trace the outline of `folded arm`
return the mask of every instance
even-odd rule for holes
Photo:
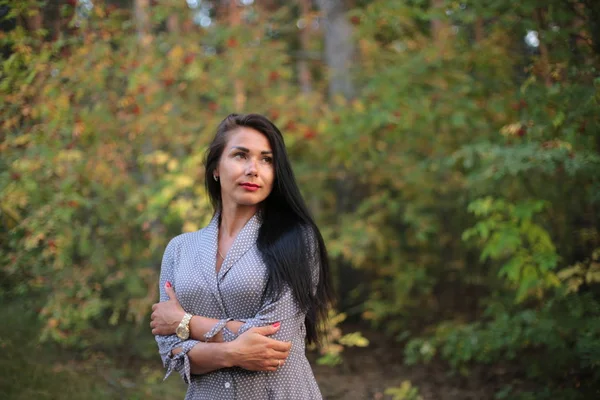
[[[297,324],[303,321],[304,311],[300,310],[290,287],[285,285],[282,293],[275,300],[267,300],[257,314],[251,318],[234,320],[221,320],[194,314],[189,324],[190,332],[190,338],[205,342],[230,342],[252,327],[258,327],[270,325],[279,322],[285,325],[293,321]],[[168,281],[161,282],[161,302],[153,305],[152,322],[153,334],[170,334],[174,333],[185,313],[178,300],[175,291]],[[310,258],[313,288],[315,291],[319,277],[319,265],[314,241],[309,240]],[[285,340],[290,340],[289,335],[278,335]],[[163,292],[167,296],[163,299]]]
[[[192,336],[187,340],[181,340],[174,334],[175,328],[171,331],[156,332],[155,322],[156,304],[153,308],[153,320],[151,324],[156,339],[163,364],[167,370],[165,380],[173,370],[178,371],[186,383],[190,382],[191,374],[203,374],[223,368],[235,366],[254,371],[273,371],[283,364],[289,353],[291,344],[275,340],[268,337],[279,330],[279,325],[273,325],[246,331],[246,334],[237,336],[229,343],[204,343],[194,338],[202,336],[211,329],[218,320],[201,317],[193,317]],[[169,292],[177,302],[171,287],[168,294],[166,283],[173,281],[173,270],[177,248],[177,237],[169,242],[163,257],[159,285],[161,305],[169,302]],[[236,329],[236,325],[241,326],[241,322],[230,321],[231,329]],[[171,315],[170,319],[181,318]],[[201,326],[194,328],[199,321]],[[220,333],[219,341],[223,341]]]
[[[286,325],[292,321],[303,321],[304,314],[297,305],[290,288],[286,286],[284,290],[277,299],[267,301],[255,316],[251,318],[236,320],[221,320],[198,315],[194,315],[189,323],[190,333],[190,338],[196,341],[218,343],[229,342],[234,340],[239,336],[253,327],[261,327],[279,323]],[[169,335],[174,334],[185,313],[178,300],[173,288],[167,283],[161,289],[161,301],[164,291],[167,300],[153,305],[153,309],[151,326],[153,335]],[[287,337],[283,340],[292,340]]]
[[[158,345],[160,355],[164,366],[167,370],[165,379],[175,370],[180,374],[186,383],[190,382],[191,367],[189,358],[187,354],[199,341],[191,339],[183,341],[173,333],[163,334],[155,334],[155,339]],[[164,301],[168,300],[168,296],[164,289],[166,282],[173,280],[175,258],[180,237],[176,237],[169,242],[164,253],[161,265],[161,270],[159,284],[160,300]]]

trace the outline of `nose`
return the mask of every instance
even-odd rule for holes
[[[258,168],[257,170],[256,162],[257,161],[250,157],[246,166],[246,175],[249,176],[257,176]]]

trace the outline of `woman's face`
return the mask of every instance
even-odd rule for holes
[[[223,203],[223,207],[236,206],[256,206],[268,197],[272,189],[274,177],[273,156],[270,144],[266,136],[254,129],[246,127],[239,127],[229,133],[229,137],[214,174],[219,177],[221,188],[221,196]]]

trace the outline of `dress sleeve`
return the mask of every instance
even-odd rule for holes
[[[237,334],[226,328],[223,329],[223,335],[224,341],[231,341],[251,328],[265,326],[281,321],[283,326],[287,322],[297,321],[303,324],[306,313],[299,307],[290,287],[286,284],[283,291],[276,300],[267,300],[255,316],[247,319],[236,319],[244,323],[239,329]],[[314,296],[318,284],[320,264],[317,249],[317,243],[312,236],[306,235],[308,246],[308,261],[311,265],[311,271],[312,291]],[[289,340],[287,332],[293,333],[293,330],[283,329],[280,331],[284,335],[279,335],[279,340]]]
[[[305,314],[298,306],[291,289],[286,284],[284,291],[277,300],[273,301],[271,300],[264,304],[260,311],[252,318],[239,320],[244,323],[239,329],[237,336],[240,335],[253,327],[258,327],[270,325],[280,321],[283,325],[288,321],[293,320],[301,316],[302,321]]]
[[[199,342],[195,340],[187,340],[183,341],[174,334],[170,335],[155,335],[163,365],[166,369],[165,380],[174,369],[181,375],[184,381],[188,384],[190,383],[190,362],[187,353]],[[167,301],[168,297],[164,288],[167,281],[174,282],[174,270],[178,237],[176,237],[169,242],[163,256],[159,283],[160,301]],[[172,350],[179,347],[183,350],[173,357]]]

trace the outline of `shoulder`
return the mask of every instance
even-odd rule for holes
[[[180,234],[172,238],[167,245],[165,252],[173,252],[178,253],[183,246],[189,245],[199,241],[205,228],[200,229],[200,230],[192,232],[188,232]]]

